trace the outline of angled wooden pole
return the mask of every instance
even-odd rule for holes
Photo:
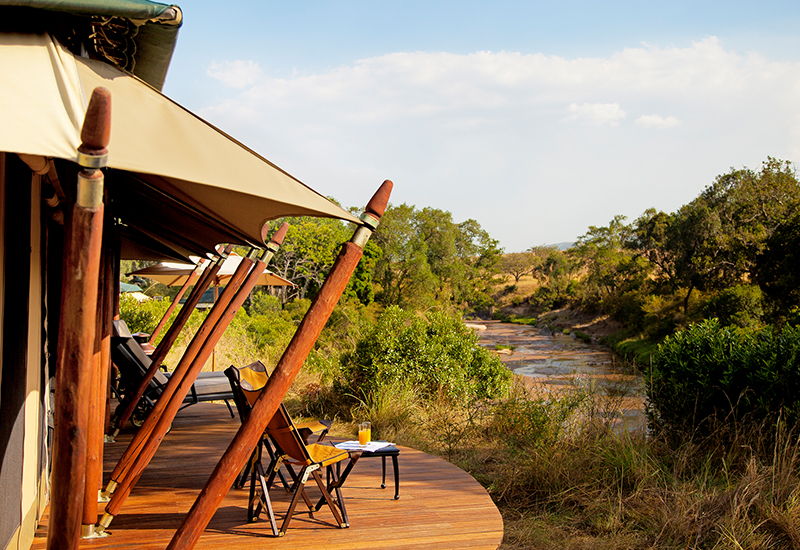
[[[300,325],[245,422],[240,428],[211,475],[208,481],[168,545],[167,550],[185,550],[193,548],[258,442],[270,420],[277,410],[285,395],[311,350],[351,277],[363,253],[363,248],[377,225],[386,208],[392,187],[392,182],[386,179],[370,201],[362,218],[364,225],[358,227],[350,241],[344,244],[326,280]]]
[[[244,259],[226,287],[215,308],[223,310],[215,317],[213,329],[206,335],[201,335],[202,345],[195,359],[184,373],[179,373],[177,369],[171,378],[180,378],[161,413],[157,418],[148,438],[142,445],[140,451],[132,458],[132,462],[118,481],[118,485],[98,525],[98,530],[105,530],[117,514],[144,470],[149,463],[167,432],[184,399],[215,346],[236,313],[257,283],[258,279],[264,271],[268,262],[281,243],[289,226],[285,223],[269,244],[257,262],[253,262],[252,255]],[[238,277],[240,270],[244,271],[246,278],[243,282]],[[166,401],[163,393],[158,402]],[[155,408],[148,421],[154,416]]]
[[[169,351],[197,305],[203,294],[214,280],[225,259],[232,249],[232,245],[228,245],[217,257],[199,278],[189,298],[180,310],[178,315],[151,357],[151,364],[135,391],[130,392],[119,406],[122,410],[114,422],[115,428],[112,437],[116,437],[121,429],[132,415],[155,374],[161,366]]]
[[[124,478],[133,462],[151,433],[153,428],[167,405],[177,386],[191,365],[195,360],[204,340],[213,327],[227,301],[213,307],[190,342],[177,366],[173,371],[168,382],[164,387],[156,403],[143,424],[136,433],[112,471],[109,481],[102,495],[109,499]],[[246,265],[243,269],[244,260],[231,280],[230,291],[225,299],[229,301],[236,289],[243,279],[246,273]],[[223,260],[221,257],[212,267],[203,284],[207,284],[214,278]],[[151,379],[155,372],[153,368],[155,361],[148,371],[148,375],[152,371]],[[183,307],[179,315],[188,310]],[[230,249],[228,246],[224,254],[226,256]]]
[[[96,309],[104,208],[103,201],[104,178],[100,168],[105,165],[110,134],[111,100],[110,92],[104,88],[96,88],[92,95],[81,132],[82,143],[78,151],[78,163],[85,168],[78,174],[77,195],[65,241],[56,380],[52,466],[51,514],[47,538],[47,548],[53,550],[77,549],[79,544],[86,471],[87,435],[89,410],[87,398],[90,392],[92,367],[95,345]]]
[[[150,344],[155,346],[155,342],[158,336],[177,306],[180,300],[188,288],[195,283],[198,279],[207,260],[202,259],[198,262],[197,266],[187,278],[187,279],[180,289],[157,326],[154,330],[149,340]]]

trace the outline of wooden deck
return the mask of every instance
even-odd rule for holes
[[[351,527],[342,530],[333,525],[333,516],[326,507],[315,514],[315,521],[302,513],[295,513],[285,537],[273,538],[267,520],[246,524],[247,489],[230,491],[198,543],[197,548],[239,550],[273,548],[288,550],[316,548],[327,549],[497,549],[503,537],[502,517],[486,492],[472,477],[450,463],[411,448],[402,447],[399,459],[400,481],[400,500],[394,500],[391,460],[387,460],[387,489],[380,489],[381,461],[375,457],[359,461],[343,489]],[[179,414],[153,460],[111,526],[109,537],[83,541],[79,548],[97,550],[127,548],[164,549],[240,425],[238,419],[231,419],[224,405],[203,403],[190,407]],[[109,473],[130,440],[130,433],[122,432],[115,444],[105,444],[105,472]],[[281,489],[272,489],[271,495],[279,523],[288,507],[289,495]],[[32,549],[46,548],[47,512],[38,530]]]

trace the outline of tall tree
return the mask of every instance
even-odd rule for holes
[[[498,267],[501,273],[514,277],[515,284],[519,283],[520,279],[524,276],[528,274],[533,270],[536,263],[536,256],[530,252],[521,252],[517,253],[511,253],[503,254],[498,263]]]
[[[283,303],[293,297],[305,298],[313,295],[319,290],[335,260],[342,243],[348,240],[351,233],[346,224],[338,220],[327,218],[298,217],[279,220],[274,227],[279,227],[284,220],[290,224],[284,243],[270,264],[273,271],[298,285],[296,290],[288,290],[284,286]]]
[[[759,172],[744,168],[721,175],[694,200],[671,215],[649,210],[637,220],[631,244],[656,267],[658,276],[662,282],[667,282],[672,293],[682,289],[684,313],[688,312],[690,298],[694,290],[718,290],[738,284],[751,277],[757,256],[763,250],[770,235],[796,212],[800,203],[800,189],[793,164],[768,157]]]
[[[379,287],[377,300],[386,305],[398,305],[405,308],[426,307],[433,302],[458,306],[466,305],[476,308],[485,306],[488,298],[488,283],[501,253],[497,243],[474,219],[455,224],[449,212],[431,208],[417,209],[413,206],[403,204],[388,208],[375,235],[375,242],[381,247],[383,254],[376,264],[375,279]]]

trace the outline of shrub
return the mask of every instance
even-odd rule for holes
[[[384,385],[399,383],[415,388],[423,398],[432,399],[443,394],[456,401],[479,397],[490,397],[505,394],[512,375],[497,357],[487,350],[478,346],[476,333],[465,326],[461,319],[437,311],[421,318],[392,305],[386,310],[358,342],[354,351],[342,357],[345,391],[353,395],[369,394]]]
[[[762,293],[759,287],[755,285],[738,285],[723,290],[706,301],[703,307],[703,315],[707,318],[717,317],[723,326],[738,326],[744,328],[755,328],[759,326],[764,313],[762,302]]]
[[[120,297],[120,318],[125,321],[131,333],[143,332],[151,334],[156,327],[171,303],[166,300],[148,300],[140,303],[132,297],[123,293]],[[170,323],[174,318],[175,314],[173,314]]]
[[[722,327],[715,318],[690,327],[667,338],[659,345],[646,381],[649,400],[648,415],[652,427],[672,439],[708,434],[717,427],[742,420],[759,421],[784,415],[789,422],[796,422],[800,411],[800,327],[786,326],[780,333],[770,328],[746,330],[735,327]]]

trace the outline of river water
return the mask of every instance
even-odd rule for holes
[[[489,321],[471,324],[478,332],[480,345],[497,352],[504,364],[514,373],[525,377],[530,386],[545,394],[558,395],[581,388],[594,388],[609,406],[605,413],[616,429],[625,430],[643,429],[646,424],[644,414],[644,385],[640,376],[630,371],[608,348],[584,342],[571,335],[565,335],[559,332],[552,334],[546,329],[530,326]]]

